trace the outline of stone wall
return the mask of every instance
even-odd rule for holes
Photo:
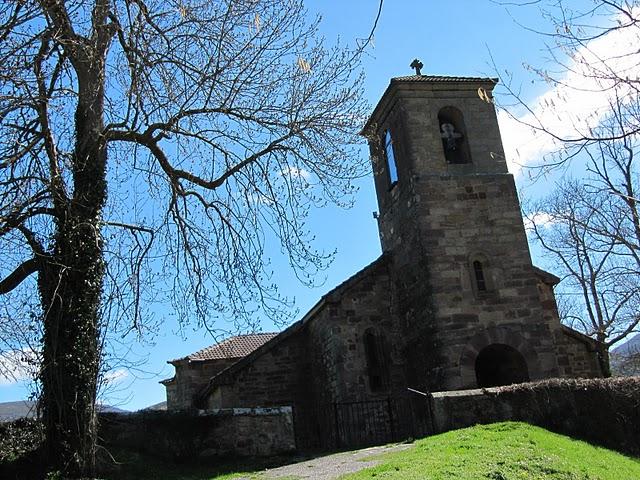
[[[295,324],[274,341],[270,342],[238,362],[235,366],[221,374],[216,380],[215,387],[207,400],[206,408],[239,408],[266,407],[282,405],[293,405],[303,396],[310,381],[306,336],[302,332],[301,325]]]
[[[406,383],[403,374],[402,339],[395,309],[396,303],[394,286],[389,274],[387,258],[381,258],[348,281],[325,298],[326,307],[308,325],[309,342],[313,371],[321,373],[313,378],[316,397],[328,405],[334,402],[348,402],[386,398],[393,390],[405,387]],[[383,377],[382,385],[372,387],[365,343],[366,332],[379,336],[380,356],[379,374]]]
[[[173,379],[164,383],[167,391],[167,409],[172,410],[189,409],[194,408],[194,400],[197,394],[209,381],[213,376],[239,360],[237,359],[221,359],[198,361],[190,361],[187,359],[182,359],[171,362],[175,368],[175,375]]]
[[[554,379],[541,382],[486,389],[433,393],[431,405],[434,434],[478,424],[511,420],[528,422],[567,435],[580,438],[615,449],[635,454],[640,454],[640,377],[626,378],[594,379]]]
[[[132,414],[101,414],[99,435],[103,446],[124,448],[178,461],[183,461],[220,456],[269,456],[291,452],[296,449],[292,411],[292,407],[276,407],[278,408],[228,409],[194,412],[171,412],[145,411]]]
[[[590,378],[603,377],[599,366],[595,340],[560,323],[555,297],[551,285],[539,280],[538,288],[545,318],[552,327],[555,341],[559,376],[566,378]]]
[[[393,82],[374,114],[375,136],[370,139],[379,208],[379,225],[383,251],[392,253],[394,280],[398,293],[399,315],[404,329],[409,385],[421,390],[451,390],[476,387],[475,360],[484,347],[501,344],[513,349],[523,356],[528,370],[523,376],[534,380],[558,376],[554,330],[560,323],[545,314],[537,286],[538,282],[530,257],[514,180],[507,170],[494,106],[479,99],[478,88],[493,89],[491,80],[434,82],[417,80]],[[448,108],[457,109],[464,118],[464,141],[468,141],[471,163],[451,164],[446,160],[438,114]],[[384,151],[380,140],[387,129],[391,130],[399,182],[390,186]],[[473,265],[476,260],[481,262],[486,282],[482,287],[477,286]]]
[[[420,224],[429,254],[429,267],[433,289],[435,313],[443,355],[448,360],[441,372],[444,390],[475,387],[475,358],[483,348],[496,343],[510,345],[526,358],[530,379],[547,378],[558,375],[551,324],[545,321],[537,287],[537,280],[532,267],[515,187],[512,176],[500,174],[421,179],[417,192],[422,209]],[[486,291],[479,291],[475,283],[472,262],[480,257],[485,271]]]
[[[395,303],[393,285],[388,273],[386,258],[381,258],[352,277],[324,297],[306,318],[284,331],[276,342],[270,342],[216,378],[207,399],[207,408],[248,407],[288,404],[294,406],[297,440],[304,448],[331,446],[335,428],[334,403],[386,399],[393,390],[404,390],[405,386],[401,331],[392,308]],[[372,391],[363,335],[370,329],[377,333],[384,345],[384,375],[387,381],[383,387]]]
[[[483,84],[455,84],[438,85],[426,83],[395,84],[395,92],[380,103],[371,118],[371,127],[375,127],[374,136],[369,138],[373,163],[374,177],[381,215],[387,212],[399,190],[406,192],[412,177],[425,174],[440,176],[480,173],[508,173],[494,106],[478,98],[478,87],[481,86],[488,90],[494,88],[490,81]],[[471,164],[448,164],[445,159],[438,117],[439,110],[444,107],[455,107],[463,113],[471,159]],[[388,128],[392,133],[399,180],[396,188],[390,189],[382,138]],[[389,244],[383,241],[384,251],[388,250]]]
[[[545,314],[538,289],[538,281],[531,263],[513,178],[507,174],[477,175],[443,176],[422,175],[412,180],[411,195],[398,198],[398,210],[405,204],[411,206],[401,215],[407,217],[399,224],[397,212],[383,231],[385,235],[396,235],[400,244],[394,250],[395,272],[405,321],[407,325],[405,339],[414,339],[412,351],[429,352],[429,358],[417,358],[412,361],[419,371],[426,372],[426,383],[415,385],[419,389],[436,390],[472,388],[476,385],[475,359],[482,349],[493,344],[504,344],[517,350],[525,359],[530,380],[558,376],[553,329],[560,324]],[[481,292],[475,283],[473,261],[481,258],[487,288]]]
[[[558,362],[561,376],[571,378],[594,378],[602,376],[599,364],[594,340],[582,334],[567,327],[563,326],[556,331],[556,341],[558,356]]]
[[[339,406],[353,402],[385,400],[397,390],[406,388],[402,350],[403,343],[395,309],[395,290],[388,271],[388,259],[383,257],[347,281],[324,299],[324,308],[308,322],[309,350],[313,374],[311,380],[313,394],[307,407],[314,420],[309,431],[317,447],[332,448],[340,443],[336,436],[336,413]],[[378,336],[380,360],[377,371],[383,382],[377,386],[371,384],[373,372],[367,362],[365,337],[368,333]],[[343,425],[355,419],[344,415],[339,421],[346,432],[365,427]]]

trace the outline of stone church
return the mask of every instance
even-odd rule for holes
[[[337,406],[406,398],[408,389],[427,392],[495,386],[553,377],[600,377],[594,340],[559,323],[553,289],[559,278],[532,265],[513,176],[507,170],[495,109],[489,98],[497,79],[415,75],[393,78],[362,131],[369,143],[379,210],[377,218],[383,254],[379,258],[323,296],[303,318],[280,333],[238,336],[182,359],[170,362],[177,368],[175,377],[166,381],[168,409],[289,406],[294,407],[297,434],[304,444],[313,445],[346,414]]]

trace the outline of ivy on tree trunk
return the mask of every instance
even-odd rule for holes
[[[161,304],[181,322],[193,321],[213,331],[223,319],[225,328],[252,329],[261,313],[284,324],[292,314],[291,301],[278,291],[267,251],[276,241],[301,282],[312,285],[315,273],[326,267],[333,256],[313,248],[313,236],[305,224],[310,207],[333,203],[347,207],[355,190],[353,181],[368,171],[369,163],[354,144],[367,110],[358,63],[374,32],[355,47],[326,46],[300,0],[185,0],[178,3],[118,0],[83,2],[8,0],[0,14],[0,160],[0,250],[12,253],[0,259],[0,302],[18,319],[31,307],[42,334],[40,379],[49,466],[70,477],[93,474],[96,448],[96,393],[107,353],[101,349],[111,334],[120,340],[131,332],[144,333],[147,319],[145,306]],[[11,302],[19,294],[23,302]]]

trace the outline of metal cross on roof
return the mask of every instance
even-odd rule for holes
[[[421,74],[421,69],[424,66],[422,62],[416,58],[416,59],[412,60],[414,61],[410,64],[410,68],[412,68],[416,70],[416,75],[420,76]]]

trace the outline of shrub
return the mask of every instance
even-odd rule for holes
[[[0,423],[0,464],[5,464],[13,462],[29,454],[37,451],[42,443],[43,433],[43,426],[39,420],[23,418],[7,423]]]

